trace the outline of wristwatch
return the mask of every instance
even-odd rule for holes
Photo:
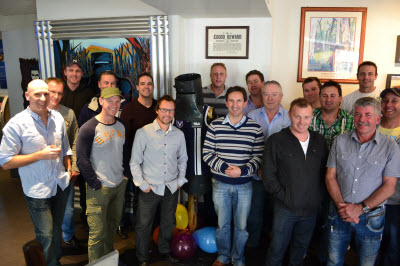
[[[72,170],[71,169],[67,169],[67,172],[72,173]]]
[[[363,202],[361,202],[362,208],[363,208],[363,212],[367,214],[368,213],[370,212],[370,208]]]

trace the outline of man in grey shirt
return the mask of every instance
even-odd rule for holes
[[[188,157],[187,156],[185,139],[183,133],[171,124],[175,111],[175,102],[170,95],[165,95],[157,102],[156,109],[157,117],[154,122],[139,129],[136,133],[133,145],[130,166],[133,178],[134,184],[140,188],[138,199],[136,234],[136,255],[140,265],[148,265],[149,258],[148,251],[148,241],[150,236],[153,221],[158,205],[161,204],[161,213],[160,218],[161,222],[158,240],[158,245],[159,251],[164,259],[172,263],[179,262],[170,255],[170,245],[173,235],[173,230],[176,226],[175,213],[177,207],[178,197],[178,189],[188,181],[185,177]]]
[[[397,179],[400,175],[400,152],[396,143],[378,132],[376,128],[380,120],[380,105],[378,101],[370,97],[364,97],[356,101],[354,107],[354,118],[355,130],[339,135],[333,143],[327,165],[326,184],[330,195],[333,201],[330,206],[329,213],[329,220],[330,226],[328,252],[328,265],[344,265],[344,256],[351,238],[352,231],[355,231],[355,241],[360,265],[374,265],[379,248],[384,225],[385,213],[384,203],[394,192]]]

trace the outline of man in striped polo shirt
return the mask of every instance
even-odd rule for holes
[[[233,265],[245,265],[244,250],[248,235],[246,226],[247,220],[250,210],[252,194],[252,177],[259,167],[261,163],[264,141],[262,129],[255,121],[243,115],[243,110],[246,105],[247,96],[244,88],[236,86],[228,89],[226,93],[226,103],[229,113],[224,117],[220,117],[212,122],[207,132],[203,150],[203,159],[210,166],[213,177],[213,200],[218,218],[218,226],[216,234],[216,238],[218,253],[217,259],[212,266],[219,266],[227,264],[232,261]],[[235,228],[232,242],[231,240],[231,222],[233,216]]]
[[[226,107],[225,102],[225,98],[227,90],[225,85],[225,81],[227,77],[226,68],[225,63],[214,63],[211,67],[210,71],[210,75],[211,83],[209,86],[203,87],[202,91],[204,104],[208,105],[214,108],[214,111],[217,118],[224,116],[228,113],[228,109]]]

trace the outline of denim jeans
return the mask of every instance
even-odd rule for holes
[[[344,257],[351,239],[352,232],[355,232],[355,238],[356,252],[358,256],[358,265],[365,266],[373,266],[375,262],[379,249],[385,221],[385,207],[382,207],[367,214],[363,214],[359,216],[360,222],[356,224],[343,221],[337,211],[334,202],[330,204],[328,217],[330,226],[329,231],[328,256],[327,264],[328,266],[337,265],[344,265]]]
[[[248,240],[246,245],[249,247],[258,247],[261,236],[263,230],[264,218],[264,202],[266,198],[266,192],[262,180],[257,180],[253,179],[252,182],[253,191],[252,193],[251,208],[249,216],[247,222],[247,230],[249,234]]]
[[[57,185],[57,194],[51,198],[41,199],[32,198],[26,196],[26,201],[34,227],[36,235],[36,239],[40,241],[42,245],[47,266],[60,265],[58,261],[62,257],[61,242],[61,226],[64,215],[66,203],[71,186],[68,186],[64,191]]]
[[[71,183],[71,186],[67,201],[64,217],[62,224],[62,237],[64,241],[70,241],[74,235],[75,233],[74,211],[74,194],[75,196],[74,189],[74,183]]]
[[[383,266],[396,266],[400,265],[400,209],[400,205],[386,205],[385,223],[382,242],[381,251],[381,255],[383,258]]]
[[[272,239],[266,257],[266,265],[276,265],[280,266],[284,257],[285,252],[290,243],[289,264],[287,265],[302,265],[304,257],[306,254],[312,236],[316,221],[317,209],[314,214],[307,216],[303,216],[297,215],[283,207],[280,202],[275,202],[274,207],[274,212],[272,232]]]
[[[94,190],[88,186],[86,193],[87,217],[89,228],[88,253],[89,261],[90,263],[109,253],[114,250],[113,246],[115,234],[120,221],[122,211],[124,194],[127,182],[124,178],[119,185],[115,187],[106,187],[102,186],[101,189]]]
[[[159,204],[161,204],[160,229],[158,240],[158,249],[161,254],[170,254],[170,244],[173,237],[173,231],[176,226],[176,219],[175,215],[178,201],[178,191],[172,194],[166,186],[165,191],[163,196],[158,195],[151,191],[147,193],[140,190],[138,201],[136,224],[135,230],[136,234],[136,255],[139,262],[144,262],[149,260],[149,256],[148,247],[150,235],[152,234],[152,227],[154,218]]]
[[[227,265],[231,259],[233,265],[245,265],[244,251],[248,236],[247,228],[246,228],[248,216],[250,212],[252,193],[252,182],[238,185],[227,184],[213,179],[212,181],[213,193],[213,200],[218,219],[218,227],[216,231],[216,241],[218,253],[217,260]],[[231,223],[233,217],[233,240],[231,237]]]

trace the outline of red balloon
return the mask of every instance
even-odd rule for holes
[[[154,230],[153,235],[153,241],[154,241],[157,246],[158,244],[158,240],[160,228],[160,226],[159,226]]]
[[[179,234],[175,236],[171,244],[171,251],[174,256],[178,259],[183,260],[189,259],[190,258],[195,254],[197,246],[194,238],[191,234],[187,233],[182,233],[184,234]]]

